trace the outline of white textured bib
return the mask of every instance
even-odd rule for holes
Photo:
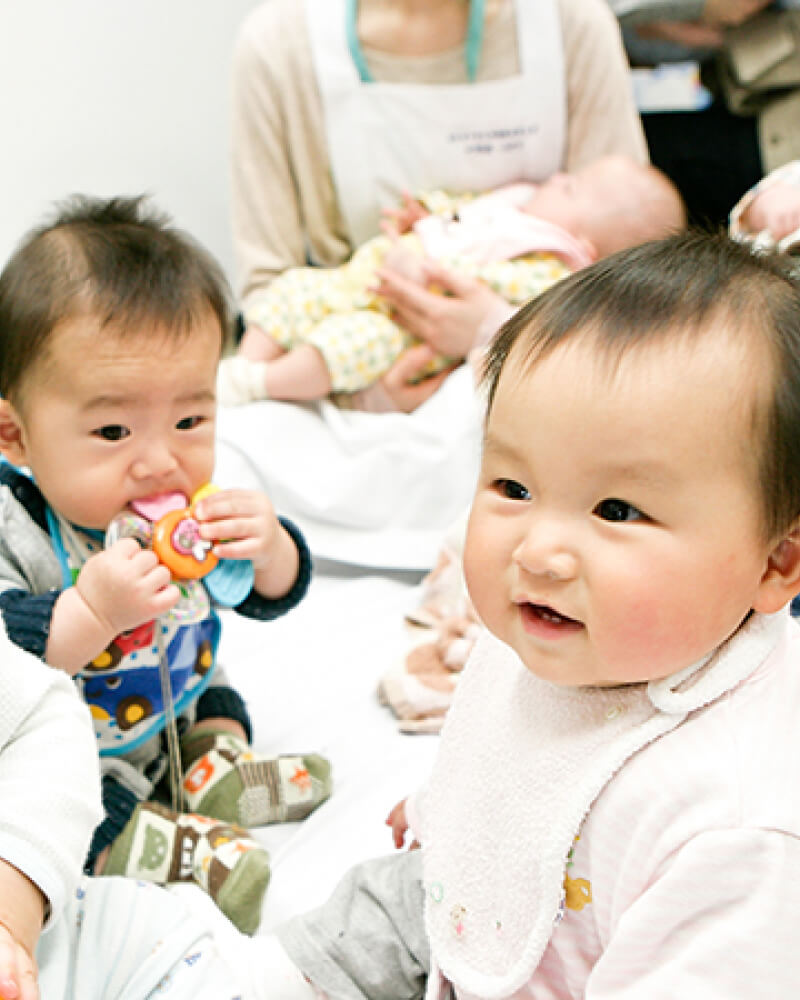
[[[659,682],[610,688],[562,688],[534,677],[508,647],[487,633],[479,640],[462,677],[442,734],[441,745],[432,776],[419,796],[426,893],[426,921],[435,967],[460,990],[490,1000],[511,995],[531,979],[563,909],[563,884],[567,857],[584,818],[602,788],[631,755],[751,675],[778,644],[788,611],[769,616],[756,615],[710,658]],[[431,977],[430,992],[435,993],[435,976]]]

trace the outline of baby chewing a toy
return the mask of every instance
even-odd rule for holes
[[[219,489],[208,483],[195,492],[188,503],[184,493],[174,492],[133,502],[111,520],[105,535],[105,546],[109,547],[121,538],[132,537],[144,547],[152,549],[161,563],[171,571],[173,581],[181,590],[181,598],[168,614],[180,623],[202,620],[209,611],[209,594],[219,605],[234,607],[245,599],[253,587],[254,573],[250,560],[219,559],[213,552],[213,543],[201,538],[199,522],[194,514],[194,506],[203,498]]]
[[[210,599],[223,606],[233,607],[241,603],[253,589],[254,569],[251,561],[220,559],[213,553],[213,543],[202,538],[194,507],[201,500],[218,489],[209,483],[196,491],[189,501],[183,492],[172,492],[134,501],[111,520],[105,534],[104,544],[107,549],[123,538],[133,538],[144,548],[151,549],[162,564],[168,568],[180,593],[177,603],[161,617],[159,626],[147,623],[117,639],[116,646],[123,639],[137,657],[149,647],[157,654],[159,698],[155,689],[150,691],[149,706],[161,705],[165,714],[169,767],[170,798],[173,809],[180,810],[182,804],[180,752],[176,721],[183,695],[174,696],[174,679],[183,670],[183,692],[202,682],[206,661],[201,654],[200,673],[194,661],[179,666],[176,660],[182,645],[178,638],[170,666],[168,651],[178,631],[187,626],[211,629],[206,639],[218,634],[218,625],[212,613]],[[119,733],[127,732],[133,723],[147,724],[149,712],[137,702],[132,708],[125,702],[126,711],[120,714],[119,705],[113,713]],[[104,670],[107,650],[102,661],[94,660],[93,669]],[[87,701],[91,701],[90,680],[85,690]],[[125,714],[135,712],[132,719]]]

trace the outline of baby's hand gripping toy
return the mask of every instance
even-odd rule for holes
[[[212,551],[213,543],[200,537],[200,525],[194,514],[194,505],[204,497],[216,491],[217,487],[207,484],[195,492],[188,504],[185,494],[175,492],[131,503],[130,509],[125,509],[112,519],[105,536],[106,548],[125,536],[135,538],[143,547],[152,549],[161,563],[170,569],[174,582],[181,587],[182,599],[172,613],[181,618],[186,617],[195,619],[203,600],[201,596],[202,588],[196,581],[203,577],[205,588],[218,604],[231,607],[238,605],[251,591],[254,579],[253,565],[249,560],[220,560]]]

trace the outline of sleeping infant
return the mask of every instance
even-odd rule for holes
[[[521,305],[566,275],[613,252],[685,227],[685,211],[677,190],[660,171],[620,156],[603,157],[571,174],[557,173],[542,184],[516,183],[478,197],[453,197],[434,191],[418,200],[407,198],[401,207],[387,213],[394,220],[394,231],[368,240],[345,265],[335,268],[291,268],[278,277],[246,313],[248,329],[260,332],[255,350],[250,336],[248,353],[221,362],[217,388],[219,402],[232,406],[264,398],[301,401],[357,392],[374,383],[414,341],[393,319],[389,306],[375,292],[377,270],[385,263],[425,284],[423,260],[432,258],[458,274],[480,279],[511,305]],[[439,358],[426,374],[447,367],[454,359]]]

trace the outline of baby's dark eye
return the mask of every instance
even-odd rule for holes
[[[615,498],[607,498],[600,502],[593,511],[601,519],[612,522],[624,522],[640,520],[645,516],[639,509],[625,501]]]
[[[516,481],[509,479],[500,479],[495,481],[495,488],[500,495],[511,500],[526,500],[530,499],[530,494],[526,487]]]
[[[126,427],[122,425],[107,425],[94,430],[93,434],[107,441],[114,442],[119,441],[129,436],[130,430]]]
[[[180,430],[190,430],[196,428],[202,422],[204,418],[200,416],[192,416],[184,418],[177,422],[176,427]]]

